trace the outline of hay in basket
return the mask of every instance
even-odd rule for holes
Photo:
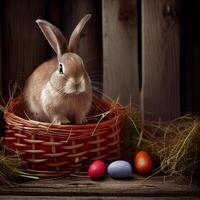
[[[23,97],[19,96],[11,101],[4,111],[5,129],[5,134],[3,138],[3,141],[7,149],[15,151],[24,162],[25,160],[28,170],[41,176],[55,176],[70,173],[72,173],[86,169],[92,160],[102,159],[109,162],[120,158],[121,156],[123,145],[123,139],[124,137],[122,127],[123,127],[124,109],[119,103],[109,101],[99,97],[94,96],[92,110],[88,118],[88,122],[86,124],[78,125],[57,125],[35,121],[28,119],[24,113],[24,104]]]

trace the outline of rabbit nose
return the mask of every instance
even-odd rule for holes
[[[75,83],[75,88],[77,91],[80,85],[80,83]]]

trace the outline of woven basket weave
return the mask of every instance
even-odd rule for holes
[[[92,116],[101,114],[106,116],[101,120],[82,125],[55,125],[26,119],[24,115],[24,103],[22,97],[18,97],[11,102],[6,110],[4,117],[6,123],[5,128],[5,135],[3,139],[6,149],[15,151],[26,164],[29,170],[39,175],[56,176],[62,174],[71,173],[86,169],[89,163],[94,160],[101,159],[108,161],[119,159],[121,155],[123,143],[123,137],[122,124],[124,116],[123,109],[119,104],[115,104],[103,99],[96,97],[93,98],[93,108],[91,114]]]

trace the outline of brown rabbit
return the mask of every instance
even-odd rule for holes
[[[80,124],[85,118],[90,109],[92,100],[92,90],[91,81],[86,71],[81,57],[74,53],[79,41],[81,31],[92,15],[88,14],[77,25],[71,36],[68,45],[65,38],[58,28],[46,21],[38,19],[36,22],[45,36],[51,46],[57,54],[57,58],[52,59],[41,64],[31,75],[26,82],[24,89],[24,96],[27,109],[30,114],[32,119],[45,122],[50,122],[56,124],[62,124],[73,123]]]

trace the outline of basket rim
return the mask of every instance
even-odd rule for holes
[[[66,129],[74,129],[72,130],[80,129],[91,129],[97,126],[99,127],[103,127],[109,124],[111,124],[118,119],[115,118],[120,118],[122,117],[124,113],[123,111],[123,107],[120,103],[116,103],[117,108],[114,110],[117,110],[117,112],[112,111],[111,113],[115,115],[111,118],[97,123],[84,124],[80,124],[76,125],[76,124],[63,125],[58,125],[47,122],[38,121],[31,119],[26,119],[19,116],[14,113],[9,111],[10,107],[11,107],[13,102],[22,96],[17,96],[19,97],[14,98],[6,108],[4,114],[4,118],[6,122],[8,118],[15,118],[15,121],[21,121],[21,124],[25,124],[23,123],[29,124],[32,126],[39,126],[39,127],[61,129],[59,128]],[[110,107],[112,102],[104,97],[101,97],[100,100],[103,101],[104,104]],[[99,98],[98,97],[94,95],[93,98],[99,100]],[[117,109],[118,108],[120,109]]]

